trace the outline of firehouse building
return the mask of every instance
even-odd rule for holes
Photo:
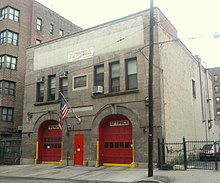
[[[33,163],[51,163],[67,165],[98,166],[119,166],[138,167],[147,165],[148,155],[148,66],[149,44],[149,11],[144,11],[100,25],[28,48],[27,53],[27,68],[25,84],[25,92],[21,164]],[[157,138],[163,138],[167,141],[181,140],[184,135],[187,139],[204,139],[207,133],[210,140],[215,133],[213,124],[205,125],[203,121],[208,121],[212,117],[210,113],[204,116],[201,112],[202,105],[206,105],[207,110],[211,105],[206,102],[201,105],[201,99],[207,101],[206,97],[200,95],[200,89],[209,87],[210,79],[198,60],[194,58],[188,50],[177,38],[176,30],[159,9],[155,7],[155,16],[154,35],[155,39],[154,52],[154,79],[153,83],[154,97],[154,161],[157,161]],[[61,132],[58,125],[59,119],[59,103],[61,98],[59,91],[64,95],[69,104],[71,109],[64,120]],[[201,86],[201,81],[208,87]],[[206,89],[203,93],[210,92]]]

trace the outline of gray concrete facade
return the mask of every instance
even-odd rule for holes
[[[81,118],[81,122],[77,124],[77,120],[70,112],[65,120],[62,133],[62,141],[63,143],[62,154],[63,165],[67,163],[67,151],[69,154],[69,164],[73,165],[74,153],[73,149],[74,145],[74,134],[85,134],[84,147],[83,166],[95,166],[97,159],[97,141],[99,141],[99,127],[103,119],[107,116],[119,114],[127,117],[132,125],[132,138],[134,141],[134,162],[136,167],[146,166],[148,157],[148,107],[144,98],[148,96],[148,71],[149,29],[149,11],[144,11],[135,14],[60,38],[27,49],[27,62],[25,84],[24,116],[23,125],[24,129],[21,160],[22,164],[34,163],[36,156],[36,143],[39,139],[39,126],[48,120],[52,120],[59,121],[59,94],[60,74],[68,70],[68,92],[67,99],[75,113]],[[158,8],[155,8],[155,18],[156,22],[154,28],[155,45],[154,48],[154,79],[153,83],[154,97],[154,160],[156,163],[157,157],[157,138],[164,138],[166,141],[173,140],[181,141],[183,135],[190,139],[205,139],[205,131],[214,129],[204,129],[201,114],[200,79],[205,79],[206,73],[202,71],[201,73],[203,77],[199,78],[199,66],[198,61],[194,58],[186,47],[179,41],[171,41],[177,39],[176,29],[172,25],[161,12]],[[137,89],[128,90],[126,83],[126,59],[136,58],[137,63]],[[116,92],[110,92],[109,72],[110,64],[118,60],[120,67],[120,91]],[[104,92],[100,94],[93,94],[94,78],[94,67],[103,64],[104,66]],[[48,76],[56,76],[56,90],[55,100],[48,101]],[[36,102],[36,97],[37,79],[44,77],[44,100],[41,102]],[[81,76],[86,76],[86,85],[81,88],[75,88],[74,83],[75,78]],[[192,80],[195,80],[196,86],[197,98],[192,99]],[[195,112],[184,111],[186,108]],[[191,128],[192,124],[198,130]],[[182,97],[189,99],[185,101]],[[31,113],[31,117],[27,115]],[[178,103],[179,98],[181,102]]]

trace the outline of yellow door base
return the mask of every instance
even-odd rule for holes
[[[132,164],[121,164],[107,163],[103,163],[103,166],[107,166],[118,167],[129,167],[134,168],[134,162],[130,163]]]
[[[61,165],[61,162],[55,162],[47,161],[43,161],[42,164],[54,164]]]

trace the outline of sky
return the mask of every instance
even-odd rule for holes
[[[191,51],[193,55],[198,55],[202,60],[204,66],[209,68],[216,67],[220,67],[220,54],[217,52],[220,51],[220,0],[154,0],[154,6],[160,7],[159,8],[177,30],[178,36],[187,47]],[[37,0],[37,1],[56,12],[80,27],[84,29],[91,27],[116,19],[138,12],[144,10],[149,9],[150,5],[150,0]]]

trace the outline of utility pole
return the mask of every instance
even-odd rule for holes
[[[154,16],[153,18],[154,14],[153,0],[150,0],[150,25],[149,27],[150,31],[149,39],[150,43],[149,52],[149,68],[148,85],[149,105],[149,127],[148,144],[148,177],[152,177],[153,175],[153,129],[153,107],[153,55],[154,43],[153,36]]]

